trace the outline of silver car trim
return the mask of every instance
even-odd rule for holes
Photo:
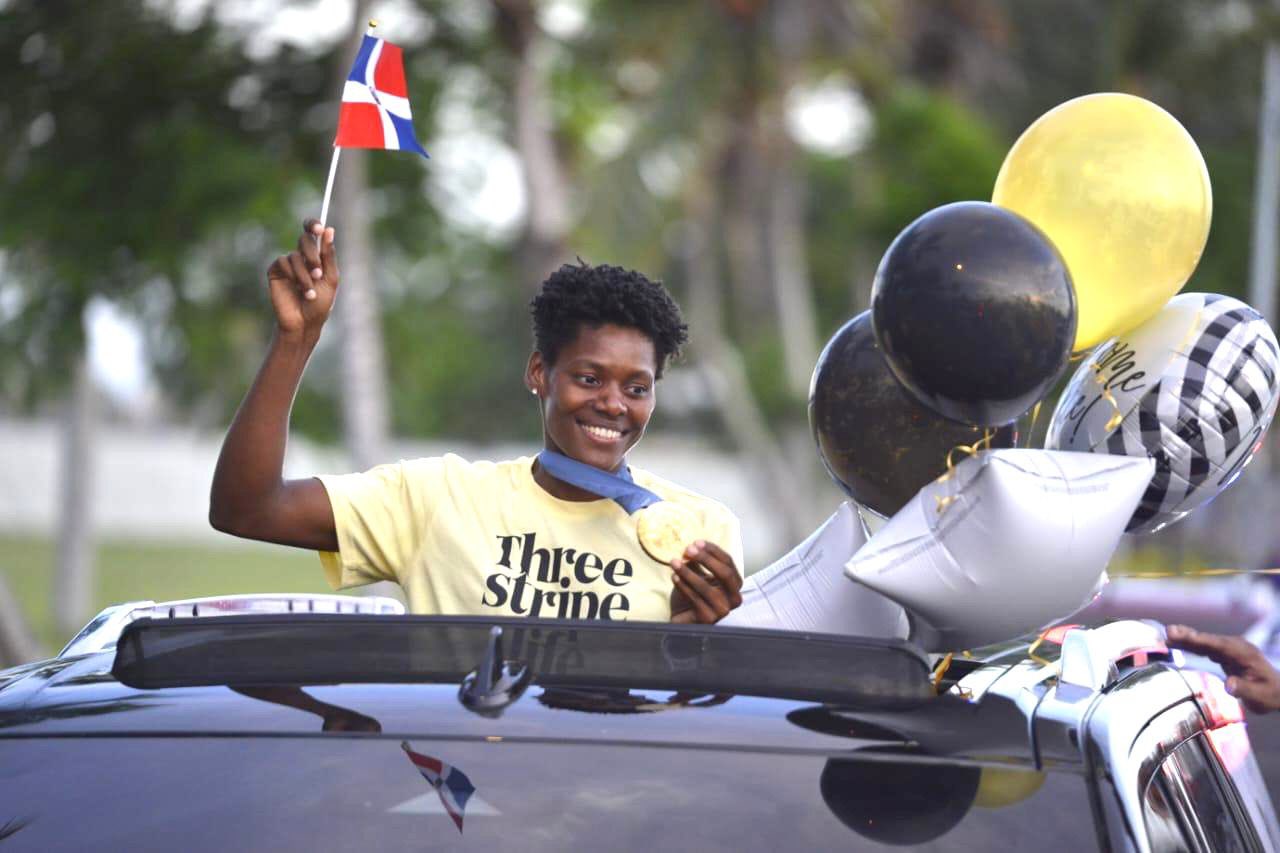
[[[406,609],[402,603],[390,597],[295,593],[255,593],[182,599],[158,603],[154,601],[136,601],[107,607],[89,622],[57,655],[62,658],[98,652],[113,648],[126,626],[139,618],[174,619],[214,616],[278,614],[297,612],[370,615],[374,614],[403,615]]]

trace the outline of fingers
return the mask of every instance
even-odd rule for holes
[[[324,279],[336,287],[339,277],[334,243],[336,235],[335,228],[329,227],[323,229],[320,252],[320,261]]]
[[[318,280],[324,277],[321,266],[320,249],[320,243],[315,234],[304,234],[299,237],[297,244],[297,251],[302,257],[305,266],[312,280]],[[324,233],[321,228],[318,233]]]
[[[268,269],[267,274],[269,280],[279,280],[288,281],[291,277],[287,256],[280,256],[273,261]]]
[[[293,290],[300,293],[309,286],[306,278],[300,278],[300,274],[306,269],[295,252],[287,255],[278,256],[269,267],[267,273],[269,280],[285,283]]]
[[[1228,677],[1225,684],[1228,693],[1236,697],[1253,713],[1264,713],[1280,710],[1280,675],[1258,648],[1242,638],[1197,631],[1186,626],[1174,625],[1167,629],[1168,642],[1172,646],[1206,656],[1221,666]]]
[[[733,562],[733,557],[717,544],[704,539],[700,539],[685,550],[685,557],[708,568],[725,587],[736,591],[742,588],[742,575]]]
[[[733,608],[720,584],[709,582],[702,574],[687,563],[674,559],[671,564],[673,569],[673,579],[679,590],[685,594],[697,612],[697,622],[713,623],[727,615]]]
[[[700,565],[710,571],[715,580],[728,590],[730,599],[735,607],[741,604],[741,597],[739,591],[744,581],[731,555],[714,543],[699,539],[685,550],[686,561]]]
[[[1227,692],[1238,699],[1252,713],[1267,713],[1280,710],[1280,678],[1243,678],[1233,676],[1226,681]]]
[[[300,253],[295,251],[288,255],[287,259],[293,282],[302,296],[308,300],[313,300],[318,297],[313,285],[314,280],[311,272]]]
[[[1251,644],[1239,637],[1231,637],[1198,631],[1182,625],[1172,625],[1167,628],[1166,634],[1169,645],[1206,656],[1223,667],[1229,674],[1241,672],[1258,663],[1262,658],[1261,653]]]
[[[310,285],[304,290],[304,298],[314,299],[314,284],[324,281],[336,287],[338,282],[338,274],[334,244],[336,235],[335,229],[323,225],[318,219],[306,219],[303,225],[303,232],[297,243],[297,253],[301,255],[307,274],[302,280]]]
[[[692,583],[691,578],[696,575],[698,580],[701,580],[705,587],[706,583],[697,572],[678,559],[670,562],[673,573],[674,593],[673,598],[679,598],[686,606],[684,613],[692,615],[688,621],[706,624],[713,623],[717,618],[714,609],[695,588]]]

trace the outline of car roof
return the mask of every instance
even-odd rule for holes
[[[528,793],[515,779],[541,779],[573,791],[652,789],[668,793],[783,774],[788,802],[812,818],[819,798],[849,830],[884,826],[895,808],[917,825],[922,802],[901,807],[908,795],[928,790],[927,802],[964,805],[974,785],[973,809],[957,811],[956,849],[978,849],[1019,821],[1031,835],[1045,830],[1042,812],[1088,814],[1091,775],[1104,765],[1109,779],[1143,791],[1144,777],[1134,768],[1196,731],[1239,721],[1214,718],[1210,683],[1198,691],[1194,672],[1182,672],[1158,625],[1129,621],[1090,629],[1073,627],[952,655],[930,657],[908,643],[868,638],[704,626],[540,620],[290,613],[211,617],[155,606],[110,616],[121,628],[116,646],[103,648],[100,626],[55,659],[0,673],[0,745],[16,753],[20,765],[50,769],[27,777],[30,800],[61,801],[49,792],[83,789],[66,768],[88,755],[159,799],[178,788],[170,776],[141,769],[199,763],[262,780],[273,797],[272,773],[285,764],[346,794],[355,766],[383,791],[413,749],[425,750],[423,760],[460,763],[512,814],[508,832],[538,825],[536,816],[514,811]],[[1024,811],[986,815],[983,791],[1022,792],[1007,805]],[[1051,831],[1061,840],[1070,829],[1093,839],[1095,828],[1088,820],[1067,820]],[[113,782],[81,795],[98,801],[114,792]],[[383,797],[398,810],[410,802],[403,791]]]
[[[886,640],[715,627],[430,617],[307,614],[184,619],[148,618],[125,627],[117,653],[98,651],[64,657],[0,673],[0,737],[187,734],[318,736],[315,717],[299,712],[299,696],[379,724],[381,737],[483,737],[676,743],[704,748],[825,752],[834,755],[869,749],[915,749],[959,763],[1042,763],[1029,738],[1029,711],[1063,671],[1062,645],[1034,637],[953,657],[930,673],[928,658],[909,644]],[[460,700],[460,684],[484,666],[496,630],[505,647],[498,659],[534,659],[536,671],[527,690],[493,714],[478,713]],[[1111,648],[1092,651],[1105,655],[1150,643],[1150,626]],[[334,661],[349,645],[363,650],[353,659]],[[434,661],[430,667],[405,667],[414,659]],[[1118,662],[1107,657],[1111,672],[1119,676]]]

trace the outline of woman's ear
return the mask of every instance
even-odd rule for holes
[[[546,377],[545,364],[541,353],[535,350],[530,356],[526,367],[525,378],[525,383],[532,393],[540,398],[546,394]]]

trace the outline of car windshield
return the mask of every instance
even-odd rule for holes
[[[658,624],[465,617],[380,616],[372,617],[293,614],[286,616],[243,616],[232,619],[138,620],[120,638],[113,672],[122,683],[139,688],[210,685],[458,682],[479,668],[493,649],[497,658],[528,667],[535,681],[544,685],[583,685],[719,692],[882,707],[906,707],[934,696],[927,660],[913,646],[898,641],[789,632]]]

